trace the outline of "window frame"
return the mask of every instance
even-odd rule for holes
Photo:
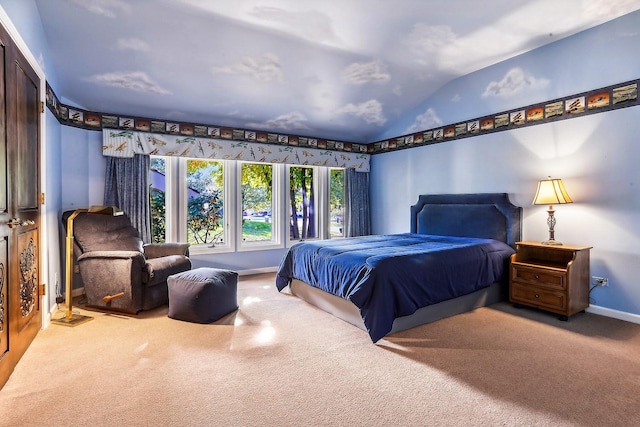
[[[325,168],[326,178],[326,188],[323,192],[323,194],[326,198],[326,211],[323,217],[326,222],[325,228],[326,234],[325,239],[338,239],[345,238],[345,232],[344,225],[347,218],[347,214],[345,207],[344,200],[346,196],[345,191],[344,179],[346,172],[346,168],[330,167]],[[342,214],[342,235],[338,236],[332,237],[331,232],[331,193],[330,195],[331,187],[331,172],[334,170],[342,170],[343,175],[342,179],[343,183],[342,188],[343,195]]]
[[[210,159],[214,161],[223,163],[224,231],[224,243],[214,247],[204,244],[190,246],[190,253],[196,255],[222,253],[259,251],[288,248],[301,240],[290,238],[289,219],[290,196],[289,191],[290,177],[289,172],[291,167],[309,167],[313,169],[316,203],[316,237],[304,240],[322,240],[331,238],[330,227],[330,170],[343,168],[269,163],[264,163],[272,166],[272,240],[262,242],[244,242],[242,235],[242,199],[241,195],[242,185],[242,164],[259,162],[232,160]],[[165,160],[165,242],[185,242],[187,235],[186,222],[188,193],[187,188],[187,161],[192,159],[187,157],[154,156]]]
[[[235,239],[233,239],[233,228],[229,218],[235,217],[235,194],[231,191],[233,175],[233,162],[227,160],[215,159],[207,159],[223,164],[223,185],[224,233],[224,237],[223,244],[212,246],[205,244],[192,244],[189,249],[191,254],[223,253],[235,251]],[[187,216],[188,197],[187,182],[187,160],[208,160],[202,159],[184,157],[179,159],[180,170],[180,174],[178,178],[179,198],[180,203],[177,205],[179,222],[175,221],[171,221],[179,230],[177,234],[181,237],[179,241],[187,241],[187,228],[186,224]]]
[[[286,196],[286,207],[284,211],[286,218],[286,228],[285,232],[286,246],[289,247],[294,244],[301,241],[306,241],[321,240],[325,238],[325,232],[324,219],[328,210],[323,196],[325,187],[328,189],[327,180],[325,174],[328,168],[324,167],[301,165],[286,165],[286,180],[285,184]],[[315,213],[315,223],[316,237],[301,239],[292,239],[289,228],[291,199],[290,190],[290,172],[291,168],[305,168],[312,169],[313,173],[313,192],[315,199],[314,203]]]
[[[237,198],[236,205],[237,212],[240,213],[236,217],[236,225],[234,229],[236,233],[236,248],[237,252],[261,250],[280,249],[284,247],[282,236],[282,182],[285,165],[281,164],[245,161],[235,161],[236,167],[236,181],[235,194]],[[271,199],[272,213],[271,221],[272,227],[272,239],[268,241],[264,241],[244,242],[243,235],[242,229],[243,225],[243,210],[241,193],[242,189],[242,164],[266,164],[272,166],[272,201]]]

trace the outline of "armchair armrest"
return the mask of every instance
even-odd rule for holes
[[[140,258],[143,266],[145,262],[144,260],[144,256],[141,252],[135,251],[91,251],[83,254],[78,257],[78,262],[89,259],[98,259],[102,258],[107,259],[131,259]]]
[[[148,259],[158,258],[171,255],[180,255],[189,256],[189,248],[190,244],[186,243],[152,243],[143,245],[144,255]]]

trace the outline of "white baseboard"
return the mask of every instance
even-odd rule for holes
[[[586,310],[587,312],[604,316],[626,321],[633,323],[640,324],[640,315],[620,311],[598,306],[590,305]]]
[[[260,268],[256,269],[242,270],[238,271],[239,276],[251,275],[255,274],[270,273],[276,272],[278,269],[278,267],[272,267]]]
[[[640,315],[630,313],[621,311],[598,306],[596,305],[591,305],[584,311],[591,313],[621,320],[637,324],[640,324]],[[274,267],[259,268],[255,269],[243,270],[238,271],[239,276],[243,276],[267,273],[272,273],[277,271],[278,267],[274,266]],[[81,296],[84,292],[84,288],[82,288],[72,290],[73,297]],[[56,309],[56,305],[52,305],[50,312],[50,317]]]

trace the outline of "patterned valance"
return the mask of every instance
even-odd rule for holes
[[[361,172],[368,172],[370,167],[370,155],[363,153],[354,153],[286,145],[268,144],[220,139],[202,138],[192,136],[159,134],[135,131],[114,129],[103,129],[103,155],[114,157],[132,157],[136,154],[142,154],[162,156],[172,156],[221,160],[234,160],[316,166],[352,168]]]

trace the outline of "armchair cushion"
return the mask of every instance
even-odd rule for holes
[[[190,259],[183,255],[170,255],[160,257],[147,259],[146,270],[146,277],[143,277],[143,281],[149,286],[157,285],[162,283],[166,284],[167,278],[171,275],[190,270],[191,266]]]
[[[83,253],[98,250],[123,250],[143,252],[143,247],[142,242],[136,229],[132,227],[129,218],[125,215],[115,217],[99,215],[80,214],[74,221],[74,235],[76,242],[80,247]]]

